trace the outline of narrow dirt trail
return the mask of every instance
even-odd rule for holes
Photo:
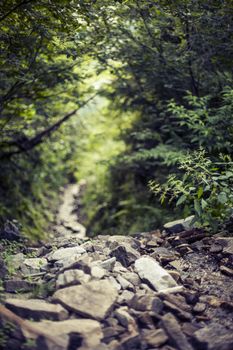
[[[86,235],[86,229],[79,221],[78,214],[77,199],[80,193],[81,188],[83,184],[81,182],[80,184],[76,183],[77,184],[70,184],[65,187],[62,197],[62,202],[58,210],[56,218],[56,224],[53,228],[56,236],[61,236],[59,237],[65,236],[65,237],[74,235],[74,234],[80,238],[84,238]]]

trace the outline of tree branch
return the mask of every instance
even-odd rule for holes
[[[4,146],[11,146],[18,147],[16,148],[18,149],[3,153],[0,157],[0,159],[7,158],[8,158],[14,155],[30,151],[32,149],[36,146],[42,143],[46,137],[48,137],[59,128],[62,124],[68,120],[74,115],[82,108],[88,103],[96,97],[98,93],[96,93],[84,102],[76,109],[70,112],[56,122],[33,137],[29,139],[25,136],[15,141],[11,141],[5,144]]]
[[[1,17],[0,18],[0,22],[2,21],[10,15],[16,10],[20,7],[29,3],[35,0],[25,0],[20,3],[14,6],[14,7]]]

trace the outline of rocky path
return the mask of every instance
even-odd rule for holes
[[[77,226],[73,216],[71,200],[78,190],[75,186],[68,190],[64,202],[59,213],[60,220],[57,225],[66,229],[50,243],[38,248],[21,246],[20,251],[12,253],[15,271],[8,271],[2,259],[0,272],[3,279],[2,302],[0,309],[1,328],[0,335],[1,349],[64,350],[208,350],[233,350],[233,238],[217,236],[209,237],[200,230],[190,229],[186,222],[171,223],[166,225],[165,230],[142,233],[132,236],[99,236],[94,239],[86,237],[82,228]]]
[[[62,202],[59,208],[58,212],[56,216],[56,224],[54,227],[55,235],[62,236],[68,236],[74,234],[78,234],[79,237],[82,238],[86,236],[86,230],[84,226],[79,222],[78,214],[77,201],[81,190],[84,185],[84,182],[77,184],[69,184],[64,190],[62,197]]]

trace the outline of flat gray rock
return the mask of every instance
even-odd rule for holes
[[[36,328],[38,335],[23,328],[23,333],[26,338],[37,339],[37,345],[39,349],[48,350],[66,350],[73,339],[77,342],[83,347],[78,347],[78,349],[92,350],[97,348],[103,336],[101,328],[100,323],[94,320],[86,319],[69,319],[71,320],[59,321],[60,322],[53,321],[31,322],[27,321],[27,324],[32,326]]]
[[[122,289],[125,289],[134,290],[134,288],[133,284],[126,279],[120,275],[118,275],[116,279],[117,279],[117,282],[121,285]]]
[[[32,291],[35,287],[35,286],[39,284],[35,283],[33,283],[25,280],[17,279],[18,280],[10,279],[12,280],[8,280],[4,281],[3,286],[5,290],[5,292],[12,293],[16,293],[20,292],[23,293]]]
[[[233,237],[220,237],[215,240],[216,243],[221,245],[223,247],[222,252],[225,254],[232,254],[233,256]]]
[[[61,248],[52,253],[48,256],[48,260],[50,261],[54,261],[63,260],[69,258],[74,255],[80,255],[86,253],[86,250],[83,248],[79,246],[74,246],[76,247]]]
[[[128,271],[124,273],[122,273],[122,277],[123,277],[130,282],[135,286],[139,286],[141,282],[141,281],[137,273],[133,272],[128,272]]]
[[[112,235],[114,236],[109,236],[107,240],[107,244],[111,249],[119,245],[125,245],[125,244],[130,246],[135,249],[139,248],[140,246],[140,242],[136,239],[130,236],[116,235]]]
[[[123,266],[127,268],[129,266],[133,263],[140,257],[140,253],[129,245],[130,244],[125,243],[124,245],[119,245],[110,252],[110,256],[115,257]]]
[[[129,326],[133,327],[133,328],[137,329],[136,323],[133,317],[129,314],[129,310],[127,306],[123,306],[119,308],[114,312],[114,313],[120,324],[124,327],[129,328]]]
[[[47,319],[57,321],[64,320],[68,318],[68,312],[61,305],[48,303],[42,300],[32,299],[27,300],[15,299],[7,299],[5,303],[6,307],[19,316],[25,318],[30,318],[37,321],[43,319]]]
[[[126,304],[128,305],[130,303],[134,296],[134,293],[130,291],[126,290],[122,290],[124,291],[118,296],[117,300],[118,304]]]
[[[112,271],[112,269],[113,269],[116,262],[116,258],[114,257],[107,259],[99,263],[99,266],[103,268],[108,271]]]
[[[96,266],[95,265],[91,267],[91,276],[96,279],[102,279],[105,275],[105,271],[102,267]]]
[[[71,310],[81,315],[89,317],[94,319],[101,320],[105,318],[112,307],[118,295],[117,291],[109,280],[102,280],[98,281],[93,281],[89,282],[84,285],[74,286],[62,289],[55,292],[53,299],[59,302],[66,307]]]
[[[163,329],[158,329],[154,330],[146,330],[144,333],[143,338],[145,342],[149,345],[157,348],[163,345],[168,341],[168,337],[164,331]]]
[[[196,331],[194,334],[194,341],[198,348],[205,350],[207,349],[210,350],[232,350],[233,348],[233,336],[232,332],[231,332],[222,325],[217,323],[213,323],[209,325]]]
[[[163,327],[168,337],[173,345],[179,350],[193,350],[193,348],[189,342],[188,341],[184,333],[182,332],[180,324],[179,324],[174,316],[170,313],[163,315],[162,317],[162,321]]]
[[[144,281],[154,288],[155,290],[160,292],[161,291],[176,287],[178,286],[176,282],[167,271],[162,268],[155,259],[154,259],[150,257],[144,256],[136,260],[135,265],[135,270],[143,281]]]
[[[81,270],[75,269],[71,270],[68,270],[64,271],[64,273],[59,274],[57,278],[56,285],[57,289],[62,288],[73,285],[81,285],[79,284],[87,283],[90,279],[91,278],[90,275],[86,274]]]
[[[192,228],[193,228],[192,222],[194,218],[194,216],[190,216],[184,219],[181,219],[166,223],[164,226],[165,230],[170,233],[178,233],[184,230],[188,230]]]
[[[47,259],[43,258],[28,258],[24,260],[20,267],[23,273],[26,274],[32,274],[37,273],[43,270],[46,270],[47,266],[48,266],[47,261]]]

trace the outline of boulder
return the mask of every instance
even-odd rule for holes
[[[203,313],[206,309],[207,305],[204,303],[202,303],[198,302],[193,308],[193,312],[197,314],[199,314]]]
[[[112,235],[114,236],[109,236],[107,240],[107,246],[109,246],[111,250],[119,245],[127,245],[133,248],[134,249],[138,249],[140,246],[140,242],[136,239],[130,236],[116,235]]]
[[[0,231],[0,239],[5,239],[9,241],[16,241],[20,240],[21,237],[20,232],[18,228],[15,224],[14,222],[7,220],[2,229]]]
[[[137,295],[136,293],[132,299],[131,299],[130,303],[130,307],[138,311],[144,312],[145,311],[151,311],[152,309],[153,299],[154,299],[153,295],[148,294],[144,295],[137,293]]]
[[[193,350],[193,348],[189,342],[188,341],[185,335],[182,331],[181,327],[174,316],[170,313],[166,314],[162,317],[162,324],[165,331],[170,340],[171,344],[175,346],[177,350]]]
[[[74,255],[73,257],[75,258],[72,262],[65,264],[64,268],[60,271],[62,272],[66,270],[78,269],[81,270],[86,273],[89,274],[91,273],[91,268],[93,265],[93,258],[87,254],[82,254],[84,255],[78,256]]]
[[[212,323],[212,324],[198,330],[194,333],[194,343],[197,349],[200,350],[232,350],[233,348],[233,335],[230,331],[220,324],[216,323]]]
[[[86,316],[95,319],[100,320],[104,319],[112,308],[117,297],[118,293],[109,280],[102,280],[98,281],[93,281],[89,282],[84,285],[75,286],[69,287],[56,291],[52,299],[59,302],[67,308],[83,316]]]
[[[111,256],[116,258],[124,267],[127,267],[134,263],[136,259],[137,259],[140,257],[140,253],[129,245],[127,244],[123,244],[125,245],[119,245],[114,249],[110,252],[110,254]]]
[[[113,349],[120,350],[125,350],[140,349],[141,345],[141,341],[139,332],[136,330],[132,329],[132,330],[123,336],[121,338],[119,345],[119,347]]]
[[[152,287],[157,291],[161,291],[171,289],[178,286],[176,282],[167,271],[162,268],[155,259],[154,259],[150,257],[144,256],[136,260],[135,265],[135,270],[143,281],[144,281],[149,284],[148,285]]]
[[[91,267],[91,276],[96,279],[101,279],[105,276],[106,272],[105,271],[102,267],[96,266],[95,265]]]
[[[114,311],[116,312],[114,313],[120,324],[124,327],[128,329],[129,327],[130,326],[134,328],[135,329],[137,328],[136,323],[133,317],[129,314],[129,310],[127,306],[123,306],[125,307],[121,307]]]
[[[117,303],[121,305],[121,304],[125,304],[128,305],[130,303],[134,296],[134,293],[130,291],[126,290],[122,290],[124,291],[119,295],[117,299]]]
[[[118,277],[117,275],[117,280],[119,284],[120,284],[122,289],[125,289],[134,290],[134,288],[133,284],[120,275]]]
[[[5,292],[11,293],[24,292],[29,292],[33,290],[37,284],[36,283],[32,283],[25,280],[15,279],[11,279],[13,280],[8,280],[4,281],[3,286],[5,290]]]
[[[52,262],[53,261],[60,261],[65,260],[75,255],[76,257],[77,255],[79,256],[82,254],[86,253],[86,250],[83,248],[79,246],[74,246],[76,247],[60,248],[54,252],[48,255],[48,260]]]
[[[164,223],[164,228],[167,232],[171,234],[173,233],[177,233],[181,232],[185,230],[189,230],[189,229],[193,228],[192,221],[194,220],[194,216],[190,216],[184,219],[181,219],[166,223],[165,225]]]
[[[137,274],[133,272],[127,272],[129,271],[122,273],[122,277],[123,277],[133,285],[135,286],[135,287],[140,285],[141,282],[139,277],[138,274]]]
[[[164,247],[153,248],[153,252],[150,256],[163,263],[167,263],[171,261],[173,261],[177,259],[177,253],[172,252],[166,248]]]
[[[109,343],[111,341],[115,339],[118,339],[120,335],[121,335],[125,332],[125,328],[119,325],[118,324],[117,320],[116,319],[116,324],[108,326],[103,329],[104,337],[104,341],[105,343]],[[109,350],[109,346],[108,349]]]
[[[25,300],[17,299],[7,299],[5,302],[5,306],[13,312],[19,316],[24,318],[31,319],[38,321],[42,319],[45,319],[57,321],[64,320],[68,318],[68,313],[61,305],[48,303],[42,300],[34,299]]]
[[[109,280],[114,287],[118,292],[122,289],[121,284],[117,282],[116,278],[112,277],[114,276],[109,276]]]
[[[37,330],[37,334],[33,333],[26,329],[23,330],[24,336],[28,339],[33,339],[37,340],[37,349],[50,350],[67,350],[69,346],[69,348],[76,349],[91,350],[96,349],[99,345],[101,340],[103,336],[101,329],[100,323],[94,320],[86,319],[69,319],[71,320],[59,321],[51,321],[31,322],[27,321],[27,325],[31,325]]]
[[[44,271],[48,268],[47,259],[43,258],[28,258],[24,260],[20,267],[23,273],[23,274],[27,275],[28,274],[35,274],[41,272],[39,271]]]
[[[99,263],[100,267],[101,267],[107,270],[108,271],[112,271],[112,269],[113,269],[116,262],[116,258],[114,257],[107,259]]]
[[[180,319],[184,321],[191,321],[192,317],[191,313],[188,312],[181,309],[181,308],[177,306],[173,303],[169,301],[165,300],[163,303],[167,310],[168,310],[174,314]]]
[[[86,283],[91,279],[90,275],[86,274],[81,270],[74,269],[72,270],[67,270],[62,273],[58,275],[56,283],[56,288],[62,288],[73,285],[77,285]]]
[[[222,246],[222,252],[225,254],[229,254],[233,255],[233,237],[220,237],[215,240],[215,243]]]
[[[157,348],[163,345],[168,341],[168,337],[166,333],[165,333],[163,329],[157,329],[155,330],[146,330],[143,335],[143,340],[149,345],[153,347]]]

